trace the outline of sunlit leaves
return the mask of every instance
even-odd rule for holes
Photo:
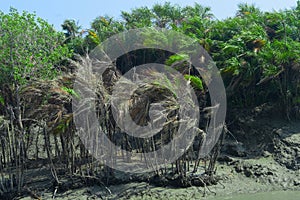
[[[214,18],[214,16],[211,11],[211,9],[210,7],[206,7],[201,5],[197,3],[196,3],[192,6],[188,6],[182,9],[183,12],[186,17],[187,15],[187,18],[196,17],[198,17],[204,20],[209,20]]]
[[[227,88],[232,89],[236,96],[235,99],[246,99],[250,96],[252,98],[265,92],[257,92],[255,86],[261,82],[265,89],[271,88],[274,95],[277,91],[279,96],[285,94],[283,88],[280,94],[276,89],[280,84],[284,85],[285,90],[289,90],[293,94],[297,93],[293,83],[288,83],[288,79],[296,80],[299,74],[295,73],[299,68],[300,42],[300,3],[297,1],[297,7],[293,9],[280,11],[264,12],[255,6],[247,4],[239,4],[236,16],[219,21],[214,18],[209,8],[196,3],[192,6],[181,7],[167,2],[167,3],[156,4],[152,7],[146,7],[136,8],[128,12],[122,12],[122,20],[117,21],[109,17],[102,17],[96,18],[92,24],[91,30],[97,35],[93,36],[90,32],[87,37],[93,44],[97,44],[114,34],[124,30],[135,28],[152,27],[150,31],[144,33],[144,45],[158,48],[157,44],[174,49],[184,53],[171,56],[165,64],[172,65],[177,62],[183,69],[189,65],[184,54],[187,49],[192,42],[178,40],[176,36],[171,34],[167,35],[156,30],[157,27],[170,29],[184,34],[195,40],[195,43],[202,45],[205,50],[211,55],[217,66],[220,70]],[[255,102],[251,100],[246,100],[249,102]]]
[[[92,23],[91,26],[91,30],[96,33],[98,37],[100,42],[104,41],[104,40],[113,35],[121,32],[125,30],[124,24],[119,21],[115,20],[114,19],[114,18],[107,16],[99,16],[101,17],[97,17]]]
[[[73,89],[68,87],[62,86],[64,87],[61,87],[62,90],[75,97],[79,98],[79,94]]]
[[[96,33],[94,31],[90,30],[88,31],[89,35],[89,38],[97,45],[101,44],[100,43],[100,39]]]
[[[42,78],[45,79],[53,78],[58,71],[55,68],[62,60],[70,56],[70,51],[63,43],[64,38],[63,34],[55,31],[53,27],[44,20],[35,16],[36,15],[25,12],[19,14],[16,9],[11,9],[9,14],[0,13],[0,18],[0,39],[1,47],[0,45],[1,52],[0,56],[1,68],[0,72],[1,76],[0,82],[1,84],[5,82],[23,85],[30,79]]]
[[[245,17],[252,16],[250,15],[255,16],[260,16],[262,13],[259,8],[255,7],[255,5],[250,5],[246,3],[240,3],[238,6],[238,10],[236,14],[236,16]]]
[[[204,89],[202,81],[198,76],[188,75],[184,75],[184,78],[189,81],[191,82],[192,86],[193,86],[197,89],[202,90]]]
[[[142,8],[137,8],[132,10],[131,13],[123,11],[121,15],[122,17],[125,21],[126,22],[125,26],[128,28],[137,28],[148,27],[152,26],[153,19],[155,16],[148,7],[140,7]]]
[[[176,24],[180,23],[183,18],[184,17],[180,6],[176,5],[172,5],[170,2],[166,2],[166,3],[162,5],[160,4],[156,4],[153,6],[152,11],[154,13],[155,19],[155,25],[161,28],[169,28],[171,24]]]

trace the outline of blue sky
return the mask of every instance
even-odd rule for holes
[[[129,11],[133,8],[137,7],[146,6],[150,7],[156,3],[162,3],[166,0],[92,0],[84,0],[80,1],[76,0],[7,0],[1,0],[0,5],[0,10],[6,13],[8,12],[10,7],[14,7],[20,11],[25,10],[31,12],[35,11],[38,16],[46,20],[51,24],[55,25],[56,29],[61,30],[60,26],[65,19],[73,19],[78,20],[80,25],[84,28],[88,28],[92,20],[98,16],[107,14],[116,18],[120,18],[120,14],[122,10]],[[211,7],[213,13],[217,19],[223,19],[234,15],[237,9],[237,5],[240,3],[245,2],[250,4],[253,3],[263,11],[269,11],[295,7],[296,5],[296,0],[170,0],[169,2],[181,5],[181,6],[188,5],[193,5],[195,1],[204,6]]]

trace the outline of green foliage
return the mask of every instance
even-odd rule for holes
[[[193,86],[198,89],[201,90],[205,89],[203,87],[202,81],[199,77],[191,75],[184,75],[184,78],[192,83],[192,87]]]
[[[97,35],[99,39],[94,43],[100,42],[115,33],[132,28],[153,27],[149,32],[144,33],[145,38],[145,45],[156,47],[158,44],[179,50],[183,54],[169,55],[160,56],[166,58],[165,64],[171,65],[177,62],[182,64],[182,68],[186,67],[186,62],[188,59],[184,54],[188,48],[189,41],[181,41],[173,34],[161,34],[154,28],[159,27],[174,30],[185,34],[201,44],[204,48],[212,57],[220,71],[227,89],[229,102],[231,102],[235,105],[252,106],[264,103],[269,100],[281,102],[282,106],[290,109],[282,109],[286,111],[291,110],[290,102],[297,102],[290,96],[299,96],[300,88],[296,86],[299,81],[300,42],[300,1],[297,1],[297,8],[275,12],[263,12],[258,8],[253,5],[245,4],[239,4],[235,17],[228,18],[224,20],[215,20],[209,7],[204,7],[197,3],[192,6],[181,7],[168,2],[161,4],[155,4],[152,8],[144,7],[134,9],[130,12],[122,12],[122,16],[123,20],[117,21],[110,17],[98,18],[93,22],[92,29]],[[188,77],[192,84],[200,89],[204,89],[200,77]],[[156,54],[153,50],[153,58]],[[140,54],[133,55],[137,57],[141,55]]]
[[[185,61],[189,59],[189,56],[185,54],[176,54],[171,56],[170,56],[166,62],[166,64],[170,66],[174,63],[180,61]]]
[[[121,32],[125,30],[123,23],[120,22],[115,20],[111,17],[107,16],[102,16],[98,17],[92,22],[90,31],[89,32],[91,31],[97,34],[97,38],[98,37],[100,42],[104,41],[104,40],[113,35]],[[93,36],[93,38],[96,38],[96,36]],[[99,41],[95,41],[96,43]]]
[[[63,30],[67,32],[65,34],[67,38],[73,38],[79,33],[79,29],[82,28],[78,25],[79,24],[74,21],[76,20],[71,19],[67,19],[67,21],[66,19],[62,25],[61,25]]]
[[[144,33],[146,45],[157,49],[157,44],[178,50],[177,54],[170,56],[169,52],[142,51],[132,52],[130,56],[120,58],[121,67],[128,65],[132,66],[127,59],[131,57],[136,59],[134,64],[140,64],[147,61],[158,60],[170,66],[175,63],[181,65],[178,69],[186,68],[189,61],[187,50],[192,49],[189,45],[192,41],[203,46],[212,57],[220,71],[227,89],[229,101],[236,105],[251,106],[263,103],[268,100],[277,101],[286,107],[285,111],[290,112],[292,104],[297,104],[300,91],[299,81],[300,71],[300,1],[297,1],[297,6],[292,9],[275,12],[263,12],[253,5],[245,4],[239,4],[238,9],[235,16],[221,21],[215,20],[210,8],[196,4],[183,7],[168,2],[160,4],[156,4],[152,7],[140,7],[121,14],[122,20],[117,20],[108,16],[101,16],[92,21],[90,29],[79,32],[80,26],[73,20],[65,20],[62,27],[66,34],[58,33],[48,23],[32,14],[26,12],[19,14],[16,10],[12,9],[9,14],[0,13],[0,51],[0,84],[6,83],[25,84],[28,78],[52,78],[58,72],[55,67],[65,58],[75,53],[84,54],[112,35],[134,28],[153,27],[148,31]],[[173,33],[162,33],[156,29],[158,27],[176,31],[185,34],[190,37],[191,41],[183,41]],[[203,90],[202,80],[196,76],[184,75],[194,87]],[[68,87],[62,89],[72,95],[77,95]],[[171,88],[167,80],[162,83]],[[83,38],[83,32],[87,34]]]
[[[152,8],[144,7],[136,8],[128,12],[122,11],[121,15],[122,19],[120,22],[111,17],[107,16],[101,16],[96,18],[92,23],[90,30],[94,31],[99,37],[99,41],[103,41],[107,38],[117,33],[130,29],[134,28],[151,27],[157,27],[169,29],[173,29],[179,31],[187,32],[188,31],[180,30],[182,26],[185,26],[185,30],[190,29],[189,26],[194,26],[194,31],[197,31],[196,27],[198,27],[200,23],[201,28],[198,32],[199,34],[203,31],[203,27],[210,23],[210,21],[213,17],[213,16],[209,7],[204,7],[197,3],[193,6],[187,6],[183,8],[178,5],[169,3],[171,2],[166,2],[163,4],[156,3]]]
[[[89,33],[88,37],[95,45],[99,45],[100,43],[101,42],[99,37],[94,31],[90,30],[89,29]]]
[[[35,14],[31,14],[25,11],[21,14],[15,9],[11,8],[9,13],[7,14],[0,12],[0,45],[0,52],[1,50],[0,59],[0,84],[7,83],[17,85],[24,85],[30,79],[47,79],[55,77],[58,72],[55,67],[64,59],[71,55],[69,49],[63,43],[64,39],[64,35],[55,31],[53,27],[44,20],[35,16]]]
[[[85,30],[81,30],[80,31],[81,27],[74,19],[66,19],[61,26],[64,32],[66,38],[64,43],[67,45],[68,49],[72,51],[75,54],[84,55],[87,53],[88,53],[89,48],[89,44],[87,40],[83,36],[84,32],[85,33],[87,32]]]
[[[66,87],[62,87],[61,89],[69,94],[78,98],[79,98],[79,94],[75,92],[75,90],[71,88]]]
[[[250,5],[246,3],[240,3],[238,6],[238,10],[236,14],[236,16],[247,17],[252,15],[256,15],[257,16],[262,14],[262,13],[259,8],[255,7],[255,5]]]
[[[125,25],[127,29],[134,28],[151,27],[152,25],[152,20],[154,17],[155,16],[148,7],[140,7],[142,8],[137,8],[131,11],[131,13],[123,11],[121,15],[125,22]]]
[[[184,77],[187,80],[191,82],[192,86],[200,90],[204,90],[202,80],[197,76],[185,74]],[[168,60],[167,59],[166,64],[170,66],[175,63],[178,62],[187,61],[189,60],[189,56],[185,54],[177,54],[170,56]]]

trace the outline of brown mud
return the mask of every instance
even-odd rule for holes
[[[28,176],[32,176],[31,184],[27,184],[28,190],[28,194],[23,194],[21,199],[30,199],[35,197],[39,197],[43,199],[49,199],[53,198],[58,199],[212,199],[220,197],[241,194],[246,194],[275,191],[300,191],[300,123],[296,121],[294,122],[288,122],[283,120],[263,118],[257,115],[261,119],[249,118],[240,118],[236,119],[234,130],[227,134],[219,156],[216,168],[215,181],[205,187],[202,183],[196,180],[197,175],[193,174],[191,180],[195,180],[189,185],[182,185],[182,178],[171,175],[163,177],[153,176],[150,174],[129,174],[117,172],[113,178],[99,179],[95,177],[84,176],[78,177],[65,177],[62,181],[59,186],[54,186],[50,174],[49,168],[45,166],[39,169],[34,169],[28,170]]]

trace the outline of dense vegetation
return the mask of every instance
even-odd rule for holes
[[[111,17],[107,16],[98,16],[91,24],[91,28],[87,30],[88,36],[82,37],[84,31],[79,32],[80,27],[77,26],[74,20],[66,20],[62,26],[65,31],[68,38],[68,46],[77,53],[84,54],[90,50],[96,45],[103,41],[110,36],[128,29],[147,27],[159,27],[179,31],[197,40],[210,54],[222,73],[227,90],[230,102],[241,107],[251,107],[272,101],[279,104],[279,112],[284,114],[288,119],[292,116],[298,115],[299,95],[299,29],[300,5],[298,1],[297,7],[292,9],[276,12],[263,12],[254,6],[245,4],[240,4],[235,17],[226,19],[221,21],[215,19],[209,8],[196,4],[192,7],[188,6],[183,8],[169,3],[162,5],[156,5],[151,8],[145,7],[134,9],[130,12],[122,12],[122,20],[118,21]]]
[[[81,30],[80,26],[72,19],[65,20],[62,25],[63,33],[57,31],[45,21],[27,12],[19,13],[15,8],[6,14],[0,11],[0,134],[1,140],[0,163],[1,182],[0,187],[1,195],[9,191],[23,191],[26,180],[24,170],[30,168],[30,161],[34,160],[47,159],[57,186],[60,182],[56,169],[64,169],[66,173],[75,174],[79,171],[81,175],[96,175],[101,165],[92,158],[75,136],[75,129],[72,119],[71,98],[77,93],[72,88],[74,77],[73,73],[76,68],[76,63],[89,62],[78,59],[78,55],[85,56],[100,43],[112,35],[130,29],[146,27],[158,27],[177,31],[187,35],[199,42],[212,57],[220,71],[225,84],[229,106],[228,115],[235,109],[250,109],[260,105],[272,105],[277,114],[284,119],[292,120],[300,117],[300,4],[298,0],[296,8],[275,12],[263,12],[252,5],[240,4],[235,17],[220,20],[216,20],[208,7],[204,7],[198,4],[192,6],[182,7],[168,3],[155,5],[151,8],[143,7],[134,9],[130,12],[122,12],[120,21],[108,16],[99,16],[91,24],[89,29]],[[151,49],[146,49],[128,53],[115,61],[117,68],[117,79],[123,73],[137,65],[154,62],[172,64],[182,60],[185,56],[175,56],[169,53]],[[197,74],[184,74],[187,79],[191,80],[201,102],[207,100],[208,91]],[[190,161],[190,157],[184,156],[175,163],[175,173],[185,177],[188,170],[185,163]],[[215,158],[218,148],[216,148],[205,171],[209,175],[213,174]],[[106,174],[105,178],[113,176],[111,169],[102,167]],[[113,79],[108,72],[108,80],[103,87]],[[44,143],[45,149],[41,150],[38,143]],[[195,159],[195,166],[199,165],[199,160]],[[165,172],[156,171],[158,176]],[[178,62],[184,67],[186,62]],[[201,107],[210,106],[206,102]],[[137,149],[146,147],[137,145]],[[46,156],[42,155],[42,151],[46,152]]]

